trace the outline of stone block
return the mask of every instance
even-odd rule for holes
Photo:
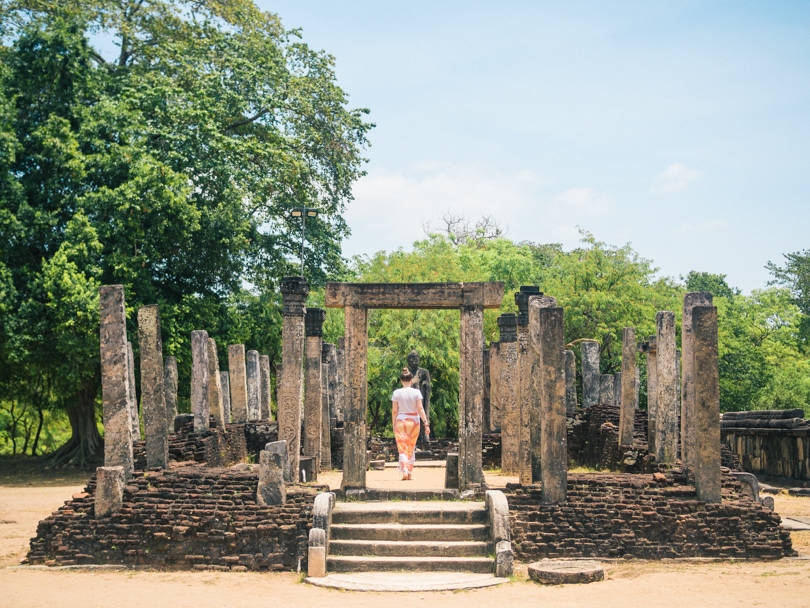
[[[293,481],[288,455],[287,443],[284,439],[279,441],[266,443],[264,450],[270,453],[280,454],[282,456],[283,476],[284,480],[288,483],[292,483]]]
[[[284,480],[284,457],[280,454],[261,450],[259,462],[259,479],[257,489],[257,503],[262,506],[279,505],[286,503],[286,486]]]
[[[445,471],[445,483],[444,487],[448,489],[459,489],[458,464],[458,453],[448,453],[447,455]]]
[[[121,507],[123,503],[123,495],[125,483],[125,472],[123,466],[114,466],[110,467],[97,467],[96,476],[95,505],[94,510],[96,519],[105,518],[117,512]]]

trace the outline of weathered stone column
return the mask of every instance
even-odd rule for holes
[[[343,489],[365,489],[366,481],[366,449],[367,371],[367,309],[362,307],[348,306],[344,308],[345,328],[345,360],[346,400],[344,412],[344,467],[341,485]]]
[[[209,428],[210,407],[209,396],[209,372],[208,349],[208,333],[203,330],[196,330],[191,332],[192,367],[191,378],[191,410],[194,417],[194,432],[202,432]]]
[[[259,477],[257,489],[257,504],[261,506],[268,506],[285,504],[286,500],[286,489],[284,477],[284,465],[283,461],[284,457],[282,454],[270,452],[263,450],[260,453],[259,464]]]
[[[174,420],[178,413],[177,407],[178,374],[177,359],[173,356],[166,356],[164,359],[164,382],[166,411],[167,429],[169,433],[174,433]]]
[[[482,451],[483,396],[483,357],[484,345],[483,322],[483,294],[481,289],[464,287],[462,296],[459,361],[459,487],[461,491],[477,488],[483,484]]]
[[[530,359],[529,376],[529,401],[531,405],[529,424],[530,450],[530,459],[533,484],[542,480],[542,418],[541,403],[544,383],[543,366],[539,344],[539,330],[537,313],[532,314],[532,307],[547,308],[553,308],[557,307],[556,299],[550,296],[532,295],[529,300],[528,355]],[[562,350],[559,356],[562,360]]]
[[[490,353],[490,349],[484,348],[482,352],[482,376],[483,384],[482,407],[482,432],[490,432],[491,386]]]
[[[140,353],[141,390],[142,406],[146,439],[146,454],[147,468],[166,468],[168,464],[168,425],[166,417],[164,365],[162,353],[162,345],[159,307],[155,305],[139,307],[137,314],[138,324],[138,337]]]
[[[346,371],[345,367],[346,363],[345,352],[345,338],[341,336],[338,340],[336,353],[337,361],[337,385],[335,395],[334,416],[336,420],[343,421],[346,404]]]
[[[245,423],[248,419],[248,412],[247,408],[248,400],[245,346],[242,344],[228,345],[228,359],[230,390],[231,416],[234,423]]]
[[[104,438],[104,461],[105,467],[123,466],[124,478],[128,480],[132,475],[133,469],[132,434],[132,422],[128,404],[130,398],[129,389],[125,307],[123,286],[119,285],[104,285],[99,289],[100,321],[100,352],[103,410]]]
[[[548,504],[562,503],[566,501],[567,493],[567,445],[566,398],[563,309],[556,306],[556,301],[552,298],[531,298],[529,311],[531,343],[539,358],[539,388],[540,416],[540,436],[538,449],[540,462],[541,502]]]
[[[622,397],[622,372],[617,372],[613,374],[613,405],[617,407],[621,407]]]
[[[662,311],[657,313],[656,318],[657,329],[656,338],[657,355],[656,359],[657,367],[656,432],[656,459],[658,463],[674,464],[677,457],[678,441],[678,408],[677,359],[675,339],[675,317],[672,311]]]
[[[520,412],[518,396],[517,341],[517,316],[513,314],[505,314],[498,317],[497,321],[500,332],[500,348],[501,370],[498,399],[501,409],[501,438],[502,460],[501,464],[502,472],[507,475],[514,475],[518,473]]]
[[[307,308],[305,319],[305,333],[306,337],[305,354],[306,359],[305,368],[306,382],[304,408],[304,434],[303,455],[315,458],[313,470],[317,472],[320,468],[323,416],[322,381],[322,329],[325,318],[325,310],[318,308]]]
[[[501,424],[501,409],[500,394],[501,390],[500,385],[501,370],[500,343],[495,341],[490,342],[489,357],[489,381],[490,385],[489,398],[489,411],[488,432],[495,432],[500,430]]]
[[[599,354],[599,343],[595,341],[583,341],[581,344],[581,355],[583,395],[583,408],[587,408],[599,403],[600,389]]]
[[[578,405],[577,401],[576,384],[576,360],[574,351],[569,350],[565,350],[564,353],[566,390],[566,411],[568,415],[575,413]]]
[[[215,420],[217,428],[223,428],[227,421],[225,415],[223,399],[223,392],[219,367],[218,353],[216,343],[214,339],[209,337],[208,342],[209,396],[209,409]]]
[[[337,379],[336,372],[336,348],[334,344],[328,343],[322,343],[321,372],[322,422],[321,426],[320,471],[327,471],[332,469],[331,458],[331,424],[335,387]]]
[[[657,453],[656,448],[656,440],[655,429],[656,425],[657,383],[657,349],[655,336],[650,336],[646,341],[642,341],[639,345],[639,352],[646,354],[647,376],[647,407],[648,429],[648,451],[653,454]]]
[[[280,284],[283,299],[282,362],[277,415],[279,427],[278,439],[287,441],[288,457],[294,481],[298,481],[300,468],[301,432],[301,412],[303,391],[301,370],[303,361],[305,304],[309,291],[309,286],[303,277],[285,277]]]
[[[692,306],[691,311],[691,320],[693,361],[690,370],[693,374],[695,437],[694,463],[696,492],[698,500],[715,503],[721,502],[721,478],[719,385],[717,308],[712,306]]]
[[[520,291],[515,294],[515,301],[519,309],[517,330],[518,356],[518,373],[519,407],[520,415],[518,429],[519,446],[518,459],[518,475],[521,484],[526,485],[533,483],[532,468],[532,445],[531,437],[532,423],[537,420],[537,413],[533,409],[539,410],[539,404],[532,403],[531,396],[532,355],[529,351],[528,311],[530,297],[542,295],[538,286],[521,286]]]
[[[602,374],[600,378],[599,404],[614,405],[614,376],[611,374]]]
[[[690,292],[685,295],[683,302],[682,335],[681,344],[682,348],[681,401],[681,460],[684,471],[690,476],[694,473],[694,457],[696,446],[695,410],[694,367],[695,356],[694,347],[692,313],[693,308],[697,306],[712,306],[713,296],[708,292]]]
[[[260,387],[260,420],[269,421],[273,420],[271,404],[271,384],[270,361],[269,355],[260,355],[259,359]]]
[[[257,421],[261,418],[260,403],[260,372],[259,353],[254,350],[247,351],[246,368],[247,389],[248,401],[247,405],[248,421]]]
[[[132,426],[132,436],[134,441],[141,439],[140,422],[138,408],[138,403],[135,379],[135,363],[132,345],[129,340],[127,343],[127,358],[129,391],[128,408],[130,415]]]
[[[621,391],[619,432],[619,446],[632,446],[636,404],[635,382],[636,374],[636,346],[635,327],[624,327],[622,333],[622,358]]]
[[[225,371],[220,371],[221,395],[222,395],[224,423],[229,425],[231,418],[230,386],[229,372]]]

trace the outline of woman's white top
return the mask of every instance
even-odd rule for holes
[[[422,396],[420,391],[412,387],[405,387],[394,390],[392,397],[392,401],[398,403],[398,414],[414,414],[418,415],[418,403],[422,401]]]

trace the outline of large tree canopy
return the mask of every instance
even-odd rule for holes
[[[73,2],[0,0],[1,64],[0,79],[0,331],[4,331],[1,367],[6,396],[31,405],[35,390],[43,407],[66,407],[74,434],[65,455],[80,461],[97,454],[99,442],[93,413],[98,390],[97,290],[100,284],[123,283],[131,313],[138,304],[161,303],[167,351],[178,352],[187,342],[190,329],[208,329],[216,337],[249,339],[276,335],[252,301],[272,301],[278,279],[292,271],[300,245],[300,225],[289,213],[292,206],[318,206],[322,213],[307,225],[307,277],[317,285],[341,269],[340,242],[349,232],[342,216],[354,181],[361,176],[368,124],[362,111],[347,108],[347,95],[336,85],[331,56],[311,49],[273,15],[259,11],[251,0],[84,0]],[[245,322],[233,320],[238,301],[262,327],[246,331]],[[247,284],[257,295],[245,294]]]

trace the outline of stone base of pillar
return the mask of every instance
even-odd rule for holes
[[[292,473],[288,457],[286,440],[279,440],[281,441],[271,442],[266,444],[264,450],[270,453],[279,454],[281,458],[283,473],[283,478],[285,482],[292,483]]]
[[[281,454],[264,451],[260,451],[260,458],[259,479],[257,490],[257,503],[261,506],[265,506],[285,504],[286,500],[286,488],[284,480],[284,459]]]
[[[445,482],[445,489],[459,489],[458,461],[458,453],[448,453],[446,461]]]
[[[113,466],[111,467],[101,467],[97,468],[97,477],[95,495],[95,515],[96,519],[108,517],[114,514],[121,508],[123,501],[123,493],[125,482],[125,475],[123,466]]]

